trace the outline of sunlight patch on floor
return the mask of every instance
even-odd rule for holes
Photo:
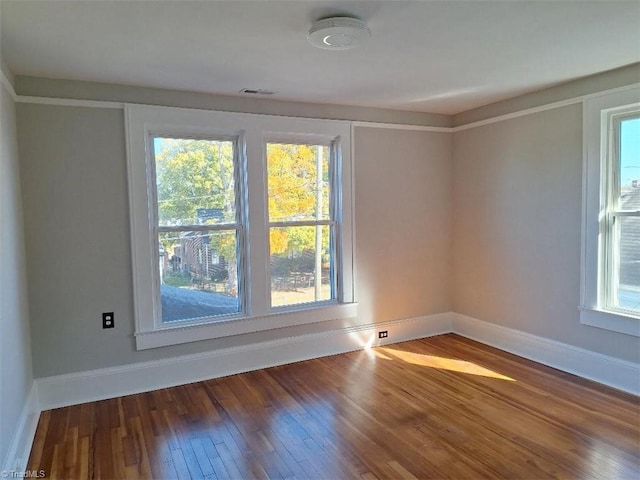
[[[510,381],[515,381],[514,379],[478,365],[474,363],[466,361],[404,351],[386,347],[379,347],[372,350],[377,357],[386,360],[401,360],[411,364],[445,370],[464,373]]]
[[[624,471],[623,467],[625,462],[610,447],[599,441],[594,441],[589,446],[588,456],[586,458],[590,471],[597,472],[600,478],[634,478],[634,472],[630,471]]]

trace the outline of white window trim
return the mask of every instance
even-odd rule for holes
[[[602,215],[606,206],[604,170],[608,159],[608,118],[612,112],[621,111],[633,106],[640,106],[640,86],[632,89],[589,97],[583,101],[583,200],[581,264],[581,281],[580,320],[582,324],[640,337],[640,317],[627,312],[606,309],[604,279],[606,262],[600,240],[603,226]]]
[[[223,112],[181,108],[133,105],[125,105],[134,298],[135,332],[136,346],[138,350],[344,318],[354,318],[357,314],[354,279],[352,128],[350,122]],[[153,228],[154,196],[155,188],[150,173],[149,135],[157,134],[212,138],[217,136],[238,138],[239,161],[247,160],[241,169],[246,178],[241,179],[245,213],[250,220],[245,233],[248,248],[244,259],[246,276],[246,303],[240,314],[171,325],[157,324],[155,276],[157,268]],[[268,228],[266,195],[265,142],[279,137],[291,139],[326,142],[337,141],[340,145],[339,173],[336,180],[340,194],[338,241],[340,252],[336,257],[337,267],[341,272],[341,280],[338,285],[338,301],[293,305],[286,308],[270,306]]]

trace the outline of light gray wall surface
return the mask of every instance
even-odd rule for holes
[[[0,55],[0,70],[11,84],[14,89],[15,89],[15,77],[13,73],[9,68],[4,59]]]
[[[33,383],[28,313],[24,240],[15,113],[14,101],[4,86],[0,86],[0,251],[2,255],[2,264],[0,268],[0,465],[3,465],[13,433],[17,431],[18,421]]]
[[[296,102],[286,101],[258,96],[232,96],[144,87],[107,84],[102,83],[59,79],[52,79],[24,76],[16,76],[16,91],[17,95],[85,100],[93,100],[204,109],[299,117],[335,119],[446,127],[450,127],[452,119],[449,115],[419,112],[400,111],[378,108]]]
[[[230,96],[142,87],[60,79],[52,79],[17,75],[15,79],[16,94],[30,97],[48,97],[66,99],[122,102],[169,106],[279,115],[298,117],[321,118],[440,127],[454,127],[549,104],[574,99],[581,96],[594,94],[609,89],[619,88],[640,83],[640,62],[612,70],[599,73],[479,107],[453,115],[403,111],[374,108],[283,101],[271,98],[238,96]]]
[[[142,351],[135,351],[123,111],[119,110],[20,103],[17,108],[28,269],[34,374],[40,377],[182,355],[361,324],[421,316],[453,310],[484,320],[624,359],[638,361],[638,342],[631,337],[585,326],[578,322],[582,143],[580,104],[449,134],[359,127],[355,129],[356,268],[359,316],[354,322],[334,321]],[[30,84],[36,93],[72,87],[44,80]],[[105,311],[116,311],[116,329],[102,331],[100,315]],[[597,84],[608,88],[628,77],[626,71],[597,79]],[[81,85],[79,92],[93,98],[95,85]],[[242,104],[239,108],[260,111],[262,103]],[[296,112],[314,117],[308,104]],[[126,89],[115,93],[155,95]],[[174,101],[186,101],[180,91]]]
[[[454,263],[453,310],[482,320],[637,363],[640,359],[640,343],[638,338],[579,324],[582,175],[582,106],[577,104],[454,133],[453,176],[453,258]]]
[[[123,111],[108,109],[21,104],[17,107],[28,259],[29,295],[32,323],[35,377],[42,377],[206,351],[343,327],[345,321],[334,321],[141,351],[135,351],[125,147]],[[451,134],[357,128],[355,136],[356,242],[359,312],[355,324],[366,324],[449,311],[451,306],[449,285],[450,263],[450,182]],[[101,330],[101,312],[115,311],[116,327],[112,330]]]
[[[355,192],[356,196],[357,286],[360,305],[359,314],[362,320],[373,322],[416,317],[430,313],[451,311],[451,152],[452,134],[364,128],[356,130]]]
[[[585,95],[595,94],[605,90],[623,87],[640,83],[640,63],[630,65],[593,75],[547,88],[466,111],[453,116],[453,126],[463,125],[540,106],[572,99]]]

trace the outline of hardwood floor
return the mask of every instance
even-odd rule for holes
[[[451,334],[339,355],[146,393],[42,412],[28,470],[44,470],[49,478],[79,479],[168,478],[194,479],[297,478],[381,478],[453,478],[458,479],[499,478],[524,479],[557,478],[640,479],[640,399]]]

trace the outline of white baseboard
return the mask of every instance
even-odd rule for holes
[[[138,393],[300,361],[362,349],[368,346],[388,344],[447,333],[455,333],[517,355],[640,396],[640,365],[611,357],[455,313],[450,312],[409,319],[349,327],[337,330],[282,339],[198,354],[37,379],[25,405],[2,469],[17,472],[24,470],[33,441],[40,411],[66,406]],[[387,339],[378,339],[378,332],[388,330]]]
[[[44,410],[149,391],[214,378],[361,349],[373,345],[387,344],[452,332],[538,362],[636,395],[640,394],[640,366],[636,364],[462,315],[451,312],[410,319],[350,327],[326,332],[279,339],[260,343],[191,355],[37,379],[40,410]],[[390,336],[379,341],[377,332],[387,330]]]
[[[300,361],[362,349],[366,346],[393,343],[452,332],[452,313],[443,313],[418,318],[344,328],[338,330],[287,338],[199,354],[164,359],[160,360],[37,379],[41,411],[49,409],[138,393]],[[388,330],[388,338],[378,341],[377,331]]]
[[[24,406],[20,415],[17,426],[9,446],[8,452],[4,460],[0,471],[5,472],[11,477],[12,472],[19,473],[25,471],[28,459],[31,451],[41,410],[39,403],[37,384],[34,382],[25,402]],[[0,432],[2,434],[7,432]]]
[[[640,395],[640,365],[566,344],[476,319],[465,315],[453,313],[453,331],[460,335],[551,367],[589,379],[635,395]]]

